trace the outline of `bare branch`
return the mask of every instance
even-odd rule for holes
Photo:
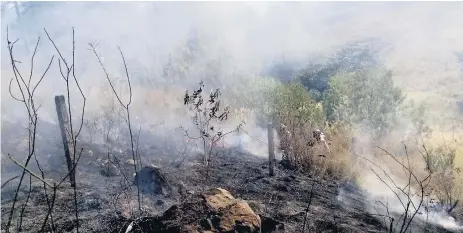
[[[16,100],[20,102],[26,103],[25,102],[24,98],[23,100],[22,100],[18,98],[13,95],[11,90],[11,86],[13,79],[14,78],[12,78],[9,83],[9,92],[11,97]]]
[[[181,128],[184,132],[186,137],[187,136],[189,139],[196,140],[201,138],[201,136],[197,137],[191,137],[188,132],[190,130],[188,129],[184,129],[181,125],[180,130]]]
[[[44,183],[48,185],[48,186],[53,188],[53,185],[50,184],[41,178],[33,172],[31,171],[23,165],[17,161],[13,158],[12,158],[10,154],[8,154],[9,157],[14,163],[22,168],[23,168],[23,170],[28,172],[30,174]]]
[[[30,85],[33,73],[34,62],[34,58],[37,51],[40,40],[40,37],[39,37],[36,44],[31,60],[31,66],[29,79],[27,87],[28,89],[30,86]]]
[[[1,185],[1,189],[2,188],[11,181],[15,179],[21,177],[19,175],[14,177],[13,177],[9,179],[6,181],[5,182],[5,183]]]
[[[74,163],[73,167],[72,168],[67,174],[67,175],[62,178],[62,179],[58,184],[59,187],[73,172],[74,172],[76,167],[77,167],[78,163],[80,160],[83,150],[83,149],[82,147],[78,157],[77,156],[77,160]]]
[[[119,49],[123,62],[124,66],[127,79],[128,83],[129,91],[129,100],[127,106],[127,107],[131,104],[132,100],[132,89],[130,80],[127,66],[124,55],[120,47],[118,45],[118,51]]]
[[[109,75],[104,66],[99,55],[97,53],[94,45],[90,43],[90,46],[100,65],[104,72],[114,94],[122,107],[125,109],[126,115],[125,119],[128,127],[131,145],[132,158],[134,161],[134,165],[133,163],[135,173],[139,172],[138,171],[137,166],[137,158],[136,153],[134,147],[134,139],[132,129],[130,114],[130,106],[132,99],[132,90],[130,81],[130,77],[128,71],[126,61],[121,49],[118,46],[123,62],[129,87],[129,102],[125,106],[120,97],[117,93],[109,77]],[[139,185],[137,185],[137,189],[138,207],[139,211],[141,211],[141,198]]]
[[[99,63],[104,72],[109,83],[112,89],[112,90],[120,104],[123,106],[126,106],[121,100],[114,87],[109,77],[109,75],[104,66],[99,55],[97,53],[95,48],[93,44],[89,43],[91,44],[89,44]]]
[[[390,156],[399,164],[405,169],[409,172],[410,172],[414,179],[419,183],[421,182],[419,180],[412,171],[399,161],[390,153],[382,148],[378,146],[376,147],[378,148],[384,152],[388,155]]]
[[[41,77],[37,83],[34,87],[31,94],[33,97],[36,89],[39,85],[45,76],[51,66],[52,63],[54,59],[54,55],[53,55],[50,60],[50,62],[47,67],[45,71],[43,73]]]
[[[55,49],[59,55],[60,57],[63,61],[64,62],[67,69],[70,70],[68,65],[66,61],[62,55],[60,51],[57,47],[54,41],[55,40],[52,40],[48,33],[46,29],[44,27],[44,30],[48,38],[53,45]]]
[[[62,69],[61,64],[61,60],[63,59],[58,59],[58,64],[60,73],[63,79],[67,82],[68,81],[68,77],[67,79],[63,72]]]
[[[74,26],[72,29],[73,35],[73,39],[72,66],[72,75],[79,90],[83,99],[83,104],[81,118],[81,123],[77,133],[75,137],[77,138],[80,134],[83,126],[84,120],[85,110],[86,102],[86,98],[75,75],[75,37]]]

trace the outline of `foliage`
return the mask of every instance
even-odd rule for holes
[[[316,100],[320,101],[322,93],[328,88],[329,84],[329,78],[336,73],[336,68],[329,65],[312,64],[302,70],[298,76],[298,78],[301,83],[312,95]]]
[[[449,213],[455,208],[458,202],[461,197],[462,191],[460,186],[458,186],[457,178],[461,171],[462,170],[455,165],[456,150],[450,146],[442,145],[432,149],[426,149],[423,157],[426,163],[426,168],[433,176],[433,188],[439,202],[444,209]]]
[[[355,72],[338,74],[331,79],[329,83],[329,88],[324,96],[323,104],[328,121],[333,122],[342,122],[353,126],[361,124],[370,128],[379,136],[387,132],[397,121],[397,115],[399,108],[403,102],[405,97],[400,89],[394,85],[390,72],[386,72],[382,70],[373,70],[369,69]]]
[[[368,68],[378,67],[379,63],[377,60],[377,52],[371,47],[372,41],[358,41],[348,45],[338,50],[330,57],[326,63],[311,63],[297,72],[296,77],[311,94],[312,98],[317,101],[322,101],[322,95],[329,87],[329,81],[332,76],[342,72],[356,72]]]
[[[273,90],[273,95],[269,98],[270,104],[270,109],[268,118],[272,118],[278,125],[279,136],[282,148],[285,152],[284,158],[294,167],[302,167],[307,169],[314,168],[315,162],[315,156],[321,153],[319,149],[313,147],[314,138],[313,133],[314,129],[323,127],[325,121],[322,106],[314,101],[310,95],[300,83],[278,84]]]
[[[419,137],[425,137],[429,136],[431,132],[431,128],[428,125],[426,121],[426,117],[428,108],[427,107],[424,103],[417,106],[412,102],[411,104],[409,113],[408,113],[411,118],[411,123],[413,127],[413,135],[415,135]]]
[[[297,120],[301,122],[315,122],[320,125],[324,124],[323,110],[321,105],[317,104],[311,97],[310,95],[300,83],[296,82],[285,84],[271,77],[267,77],[255,76],[246,81],[247,90],[246,92],[242,92],[240,96],[237,96],[236,101],[240,103],[240,107],[248,108],[254,110],[261,125],[265,125],[273,120],[281,120],[285,121],[291,118],[293,120]]]
[[[209,96],[206,100],[203,96],[203,91],[204,85],[201,81],[198,89],[193,91],[194,92],[190,94],[187,90],[184,97],[184,105],[189,106],[191,111],[194,113],[192,120],[200,136],[194,138],[202,140],[204,155],[204,163],[208,166],[212,151],[220,140],[228,134],[234,132],[240,128],[241,123],[235,130],[225,133],[219,127],[218,123],[228,120],[229,108],[225,107],[222,111],[221,106],[220,93],[219,89],[210,92]],[[188,136],[188,130],[185,130],[186,134]]]
[[[322,106],[316,103],[300,83],[292,83],[290,84],[283,84],[276,87],[274,91],[274,95],[272,101],[272,112],[278,121],[288,124],[306,125],[308,122],[313,127],[317,126],[319,127],[323,125],[324,119]]]

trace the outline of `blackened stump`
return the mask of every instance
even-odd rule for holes
[[[165,190],[169,187],[167,181],[160,171],[159,168],[152,166],[146,166],[142,168],[141,168],[139,172],[135,175],[135,181],[134,179],[135,184],[139,187],[141,192],[145,193],[156,194],[165,194]]]
[[[74,141],[74,137],[71,132],[71,121],[69,118],[65,101],[65,97],[62,95],[58,95],[60,96],[55,96],[55,101],[58,119],[59,124],[61,132],[66,160],[67,165],[69,173],[70,173],[69,177],[71,185],[71,187],[75,187],[75,172],[73,169],[74,165],[75,153]]]
[[[268,141],[269,165],[269,176],[274,176],[275,159],[274,144],[273,123],[269,123],[268,126]]]

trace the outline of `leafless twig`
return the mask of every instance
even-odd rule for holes
[[[32,85],[32,77],[34,65],[34,60],[40,41],[40,37],[37,41],[36,46],[31,57],[31,65],[29,79],[26,81],[16,65],[18,62],[14,57],[14,46],[18,39],[13,42],[10,41],[9,36],[9,31],[7,26],[7,46],[11,63],[12,70],[14,75],[14,79],[16,82],[16,86],[19,90],[21,97],[16,97],[12,92],[12,85],[13,79],[10,80],[9,87],[9,91],[12,98],[24,104],[28,117],[28,152],[20,179],[16,189],[6,226],[6,232],[10,231],[11,224],[13,217],[20,187],[21,187],[25,175],[28,169],[27,168],[31,159],[35,154],[36,138],[38,118],[38,114],[37,113],[40,106],[36,107],[34,96],[35,91],[47,73],[54,57],[50,58],[50,64],[42,74],[41,78],[36,83]],[[18,229],[21,229],[21,220]],[[25,205],[21,212],[24,213]]]
[[[132,158],[134,162],[134,170],[136,174],[138,171],[137,162],[137,158],[135,150],[134,142],[134,138],[132,130],[131,118],[130,111],[130,106],[132,102],[132,88],[127,66],[124,55],[120,47],[118,47],[123,63],[127,80],[129,91],[129,95],[127,104],[124,104],[120,96],[116,91],[107,71],[102,62],[100,57],[97,52],[95,47],[93,44],[89,44],[89,45],[101,67],[111,88],[119,103],[125,110],[126,113],[125,118],[128,126],[131,145]],[[137,188],[138,208],[141,212],[141,197],[139,185],[137,183]]]

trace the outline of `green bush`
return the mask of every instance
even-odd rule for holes
[[[306,90],[302,84],[298,83],[292,83],[290,84],[281,84],[275,88],[273,97],[271,100],[273,113],[277,120],[284,122],[286,121],[286,124],[305,125],[309,123],[311,127],[322,126],[325,122],[322,106],[314,101],[311,96]]]
[[[359,125],[366,126],[374,130],[377,136],[384,134],[396,123],[398,111],[405,98],[401,90],[394,85],[390,72],[382,70],[364,70],[356,72],[343,73],[336,75],[330,79],[328,89],[324,95],[323,104],[328,122],[340,122],[354,126]]]
[[[273,78],[256,76],[251,78],[247,82],[246,92],[241,92],[234,101],[240,103],[241,107],[252,109],[256,114],[258,124],[265,125],[273,120],[286,121],[290,120],[295,124],[304,124],[308,122],[312,122],[320,125],[324,125],[324,116],[322,106],[314,101],[311,96],[301,84],[297,82],[285,84]]]
[[[245,78],[241,78],[241,81],[237,83],[231,87],[227,89],[226,99],[227,99],[233,109],[238,109],[242,108],[252,110],[257,118],[257,123],[260,125],[265,125],[272,119],[270,118],[272,111],[272,103],[271,99],[274,97],[274,92],[279,85],[283,85],[275,79],[269,77],[255,76],[249,75]]]

